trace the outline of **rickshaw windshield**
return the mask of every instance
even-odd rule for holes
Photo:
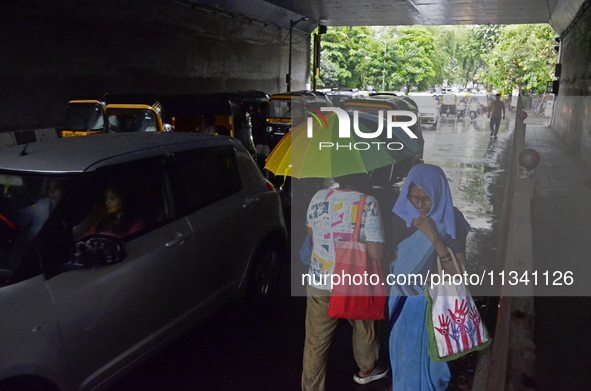
[[[66,130],[77,131],[99,131],[103,130],[104,124],[104,113],[102,105],[98,103],[69,103],[66,115],[65,128]]]
[[[12,271],[28,252],[35,239],[49,217],[71,186],[75,179],[45,175],[23,175],[0,172],[0,183],[3,189],[0,195],[0,271]]]
[[[441,99],[441,103],[446,104],[455,104],[456,102],[456,96],[454,95],[448,94],[444,94]]]
[[[298,99],[278,99],[274,98],[270,100],[269,117],[271,118],[294,119],[303,119],[304,117],[303,103]]]
[[[109,132],[121,133],[124,132],[156,132],[158,129],[158,124],[156,114],[150,110],[144,109],[107,109],[107,113]]]

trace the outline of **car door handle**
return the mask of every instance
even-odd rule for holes
[[[177,233],[177,237],[174,239],[170,241],[165,244],[166,248],[171,247],[184,241],[190,237],[191,235],[191,233],[189,231],[188,233],[180,234],[182,233]]]
[[[246,208],[250,206],[259,201],[259,198],[247,198],[243,205],[243,208]]]

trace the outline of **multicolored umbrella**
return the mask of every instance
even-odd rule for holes
[[[393,128],[393,139],[386,139],[386,121],[383,121],[383,137],[370,138],[362,138],[353,130],[354,118],[353,113],[347,113],[350,119],[350,138],[339,138],[339,123],[338,116],[333,113],[326,116],[312,120],[312,138],[308,134],[308,123],[305,122],[295,127],[283,137],[273,150],[267,159],[265,168],[276,175],[283,176],[291,176],[297,178],[335,178],[340,176],[358,173],[366,173],[382,167],[394,164],[398,161],[411,157],[419,151],[420,146],[415,142],[400,128]],[[366,134],[376,133],[379,123],[379,117],[359,112],[358,130]],[[367,124],[375,124],[374,128],[370,129]]]

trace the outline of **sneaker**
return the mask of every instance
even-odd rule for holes
[[[389,369],[383,365],[379,363],[371,374],[365,377],[360,377],[358,372],[354,374],[353,378],[356,383],[361,384],[366,384],[371,382],[385,377],[388,373]]]

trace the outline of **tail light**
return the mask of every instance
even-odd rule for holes
[[[271,182],[267,181],[265,181],[265,185],[269,191],[275,191],[275,192],[277,191],[275,187]]]

